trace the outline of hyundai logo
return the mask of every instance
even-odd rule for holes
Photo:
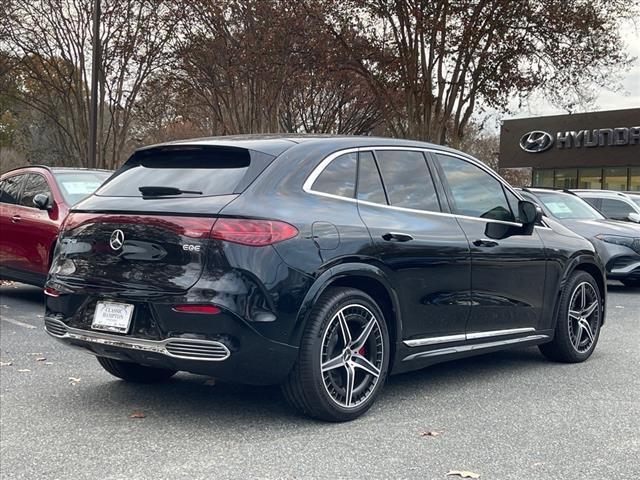
[[[532,131],[523,135],[520,140],[520,147],[525,151],[531,153],[537,153],[542,152],[550,148],[553,144],[553,137],[549,133],[542,131]]]
[[[113,250],[117,250],[121,249],[124,243],[124,234],[122,230],[118,229],[117,229],[112,232],[112,233],[110,237],[110,245]]]

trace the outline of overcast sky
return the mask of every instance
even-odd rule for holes
[[[628,108],[640,108],[640,21],[636,26],[630,21],[621,26],[622,36],[627,45],[627,51],[632,57],[636,57],[629,70],[622,75],[622,92],[615,92],[603,89],[596,100],[593,110],[597,111],[612,110]],[[511,114],[498,114],[495,123],[508,118],[518,118],[564,114],[568,112],[542,99],[537,99],[530,102],[527,106],[519,108],[516,101],[510,106]]]

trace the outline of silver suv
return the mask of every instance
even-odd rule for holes
[[[602,190],[585,190],[577,189],[572,191],[583,199],[603,214],[607,218],[612,219],[640,223],[640,195],[630,194],[616,191]]]

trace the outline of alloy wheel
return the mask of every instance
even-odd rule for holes
[[[321,364],[323,383],[326,391],[334,402],[344,408],[354,408],[366,401],[374,391],[380,377],[385,353],[382,330],[376,317],[369,309],[359,304],[350,304],[340,309],[330,320],[323,336],[321,350]]]
[[[594,343],[596,334],[600,320],[600,312],[598,295],[591,283],[587,282],[582,282],[576,286],[572,294],[569,304],[568,321],[569,337],[573,346],[577,352],[583,353],[589,350]]]

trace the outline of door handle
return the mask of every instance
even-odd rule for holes
[[[382,237],[385,241],[398,242],[405,242],[410,241],[414,239],[411,235],[403,233],[397,232],[389,232],[384,234],[383,233]]]
[[[487,239],[478,239],[473,242],[473,246],[474,245],[478,247],[495,247],[499,245],[499,243],[495,241]]]
[[[11,218],[12,223],[17,223],[21,221],[21,216],[16,214],[17,215],[13,215]]]

